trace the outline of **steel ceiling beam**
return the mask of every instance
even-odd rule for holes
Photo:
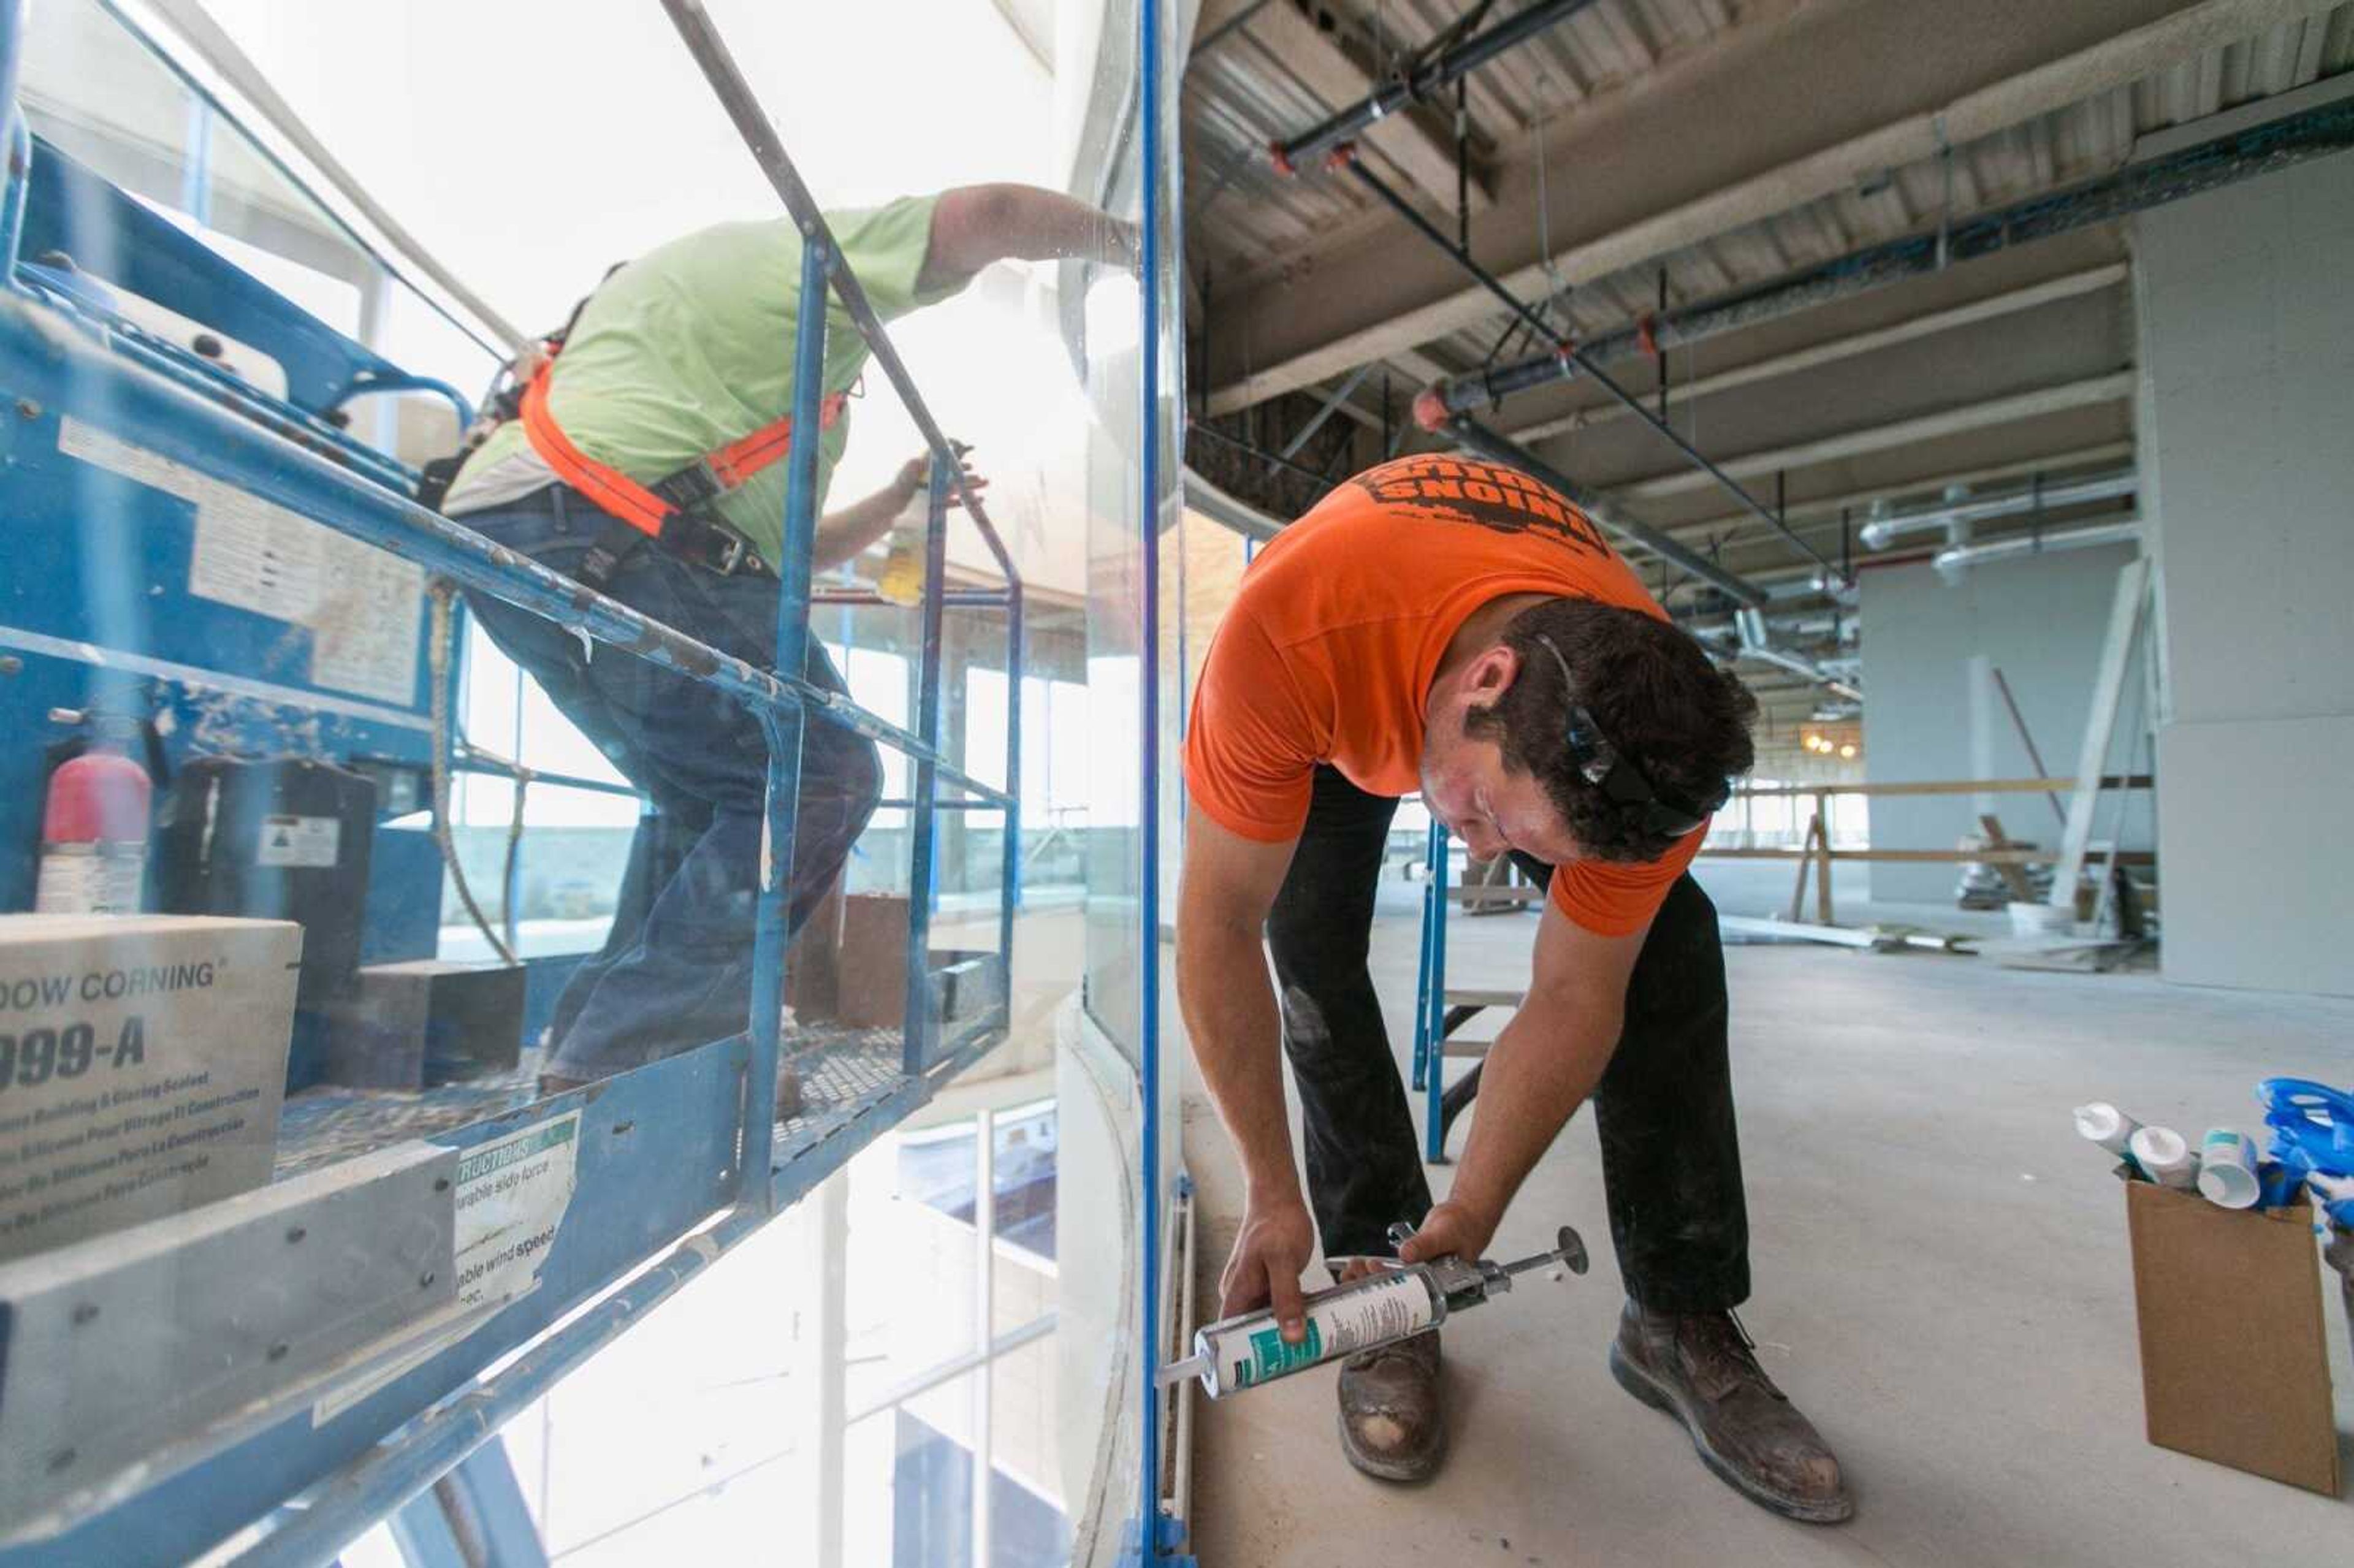
[[[2022,244],[2110,221],[2354,145],[2354,102],[2338,101],[2125,168],[2110,175],[1985,213],[1966,222],[1854,251],[1786,279],[1642,319],[1628,328],[1590,340],[1576,357],[1543,354],[1482,372],[1451,377],[1426,390],[1422,404],[1450,414],[1490,408],[1512,393],[1591,375],[1591,365],[1681,346],[1870,291]]]
[[[1517,291],[1552,288],[1553,274],[1573,286],[1659,260],[1695,244],[1784,215],[1819,198],[1853,191],[1867,178],[1937,159],[1942,154],[2133,84],[2170,67],[2223,49],[2280,23],[2318,16],[2331,8],[2332,0],[2198,0],[2161,17],[1950,97],[1924,101],[1874,127],[1753,173],[1730,170],[1723,183],[1702,195],[1671,203],[1557,250],[1547,267],[1525,225],[1514,232],[1523,254],[1501,277]],[[1493,314],[1483,291],[1466,289],[1416,303],[1387,306],[1375,320],[1304,343],[1268,344],[1250,372],[1212,390],[1210,411],[1225,414],[1298,387],[1340,375],[1364,360],[1446,337]],[[1320,281],[1328,298],[1349,298],[1382,271],[1379,253],[1369,251],[1344,267],[1327,270]],[[1577,157],[1579,117],[1572,117],[1561,140],[1562,157]],[[1878,7],[1861,7],[1850,25],[1864,26]],[[1956,66],[1965,72],[1980,56],[1965,49]],[[2068,7],[2044,7],[2054,19],[2071,14]],[[1875,48],[1896,42],[1872,33]]]
[[[1975,325],[2124,283],[2131,274],[2126,261],[2114,261],[1910,317],[1883,327],[1858,332],[1687,380],[1673,388],[1678,400],[1688,406],[1693,399],[1817,368],[1946,332]],[[1613,403],[1590,405],[1506,432],[1529,443],[1604,424],[1622,417],[1624,410]]]
[[[1723,461],[1722,469],[1744,477],[1770,474],[1936,440],[1993,426],[2104,404],[2131,400],[2137,389],[2137,372],[2127,369],[1972,402],[1874,426],[1841,430],[1808,440],[1729,456]],[[1615,486],[1615,493],[1634,500],[1657,500],[1706,487],[1709,480],[1688,470],[1676,470]]]

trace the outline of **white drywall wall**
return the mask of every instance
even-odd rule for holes
[[[2159,577],[2158,612],[2171,701],[2159,744],[2160,842],[2168,978],[2191,983],[2354,994],[2354,926],[2345,915],[2354,866],[2346,808],[2354,730],[2354,156],[2339,154],[2141,216],[2134,228],[2141,387],[2138,442]]]

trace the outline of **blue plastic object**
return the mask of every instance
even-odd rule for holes
[[[2264,1080],[2258,1086],[2257,1098],[2265,1109],[2265,1123],[2272,1131],[2272,1156],[2301,1180],[2318,1174],[2354,1181],[2354,1094],[2313,1081],[2286,1077]],[[2354,1230],[2354,1197],[2326,1199],[2323,1204],[2334,1226]]]

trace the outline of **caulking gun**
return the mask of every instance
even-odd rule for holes
[[[1398,1265],[1304,1298],[1305,1335],[1298,1344],[1284,1341],[1271,1308],[1256,1309],[1204,1326],[1194,1334],[1194,1354],[1161,1367],[1158,1380],[1164,1387],[1197,1374],[1205,1393],[1214,1399],[1299,1372],[1327,1361],[1403,1340],[1445,1321],[1450,1314],[1509,1291],[1517,1275],[1559,1266],[1582,1276],[1589,1267],[1586,1251],[1576,1231],[1564,1225],[1553,1250],[1505,1264],[1450,1255],[1423,1263]],[[1392,1245],[1401,1245],[1416,1233],[1412,1225],[1402,1222],[1388,1228]]]

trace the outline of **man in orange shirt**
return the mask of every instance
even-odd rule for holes
[[[1319,1233],[1328,1259],[1387,1255],[1391,1222],[1419,1224],[1403,1256],[1481,1255],[1520,1184],[1582,1102],[1596,1100],[1613,1235],[1629,1296],[1609,1361],[1628,1393],[1681,1418],[1708,1467],[1752,1499],[1795,1519],[1831,1522],[1852,1511],[1837,1461],[1812,1425],[1765,1375],[1732,1311],[1749,1292],[1746,1222],[1726,1048],[1727,1003],[1714,909],[1686,870],[1733,779],[1751,767],[1755,699],[1671,623],[1588,518],[1556,493],[1514,470],[1449,458],[1415,455],[1367,471],[1333,492],[1258,555],[1211,644],[1185,744],[1190,809],[1177,931],[1179,995],[1202,1075],[1241,1156],[1246,1210],[1222,1281],[1225,1313],[1271,1302],[1288,1339],[1301,1332],[1300,1281]],[[1479,1107],[1449,1199],[1433,1207],[1403,1086],[1366,966],[1376,885],[1397,797],[1415,791],[1476,857],[1504,855],[1551,879],[1526,999],[1486,1054]],[[1340,1376],[1341,1438],[1352,1464],[1384,1479],[1427,1477],[1445,1448],[1437,1331],[1346,1361]],[[1279,1036],[1302,1101],[1308,1196],[1295,1173],[1277,1044]],[[1257,983],[1271,951],[1276,987]]]

